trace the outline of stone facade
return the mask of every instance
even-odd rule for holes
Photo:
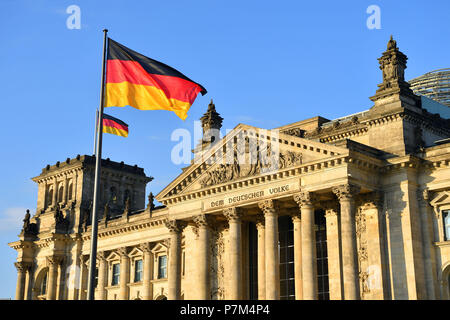
[[[335,300],[378,299],[449,299],[450,253],[450,121],[425,110],[404,79],[407,58],[392,38],[379,61],[383,80],[371,100],[375,103],[370,110],[332,121],[319,116],[271,130],[240,124],[220,140],[212,130],[220,130],[222,120],[212,101],[202,121],[204,138],[194,150],[195,156],[190,166],[155,197],[164,206],[154,207],[152,194],[145,207],[145,184],[151,180],[140,168],[103,160],[101,202],[98,243],[96,299],[331,299]],[[83,156],[44,169],[41,175],[32,179],[39,185],[37,211],[33,217],[27,213],[19,240],[10,244],[18,253],[16,265],[18,272],[16,299],[86,299],[87,277],[91,228],[89,218],[93,181],[93,157]],[[275,155],[275,163],[269,163],[263,154]]]

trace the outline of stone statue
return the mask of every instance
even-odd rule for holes
[[[150,192],[148,196],[148,207],[150,212],[152,212],[153,211],[155,207],[154,202],[154,196],[152,192]]]
[[[23,222],[23,230],[26,231],[29,229],[30,223],[30,212],[28,208],[26,211],[25,219],[24,217]]]

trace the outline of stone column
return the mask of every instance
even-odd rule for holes
[[[88,272],[88,268],[86,258],[86,256],[81,255],[80,258],[80,264],[81,270],[80,281],[79,300],[86,300],[87,298],[87,292]]]
[[[119,283],[120,287],[119,292],[119,300],[127,300],[128,298],[128,294],[129,288],[128,290],[129,274],[129,259],[127,250],[126,246],[118,249],[118,253],[120,257],[120,272]]]
[[[25,298],[25,285],[26,275],[31,265],[30,263],[22,261],[18,262],[15,262],[14,264],[17,270],[17,280],[16,291],[15,300],[24,300]]]
[[[62,261],[62,257],[56,256],[49,256],[51,257],[47,257],[47,264],[49,269],[48,274],[48,287],[46,299],[49,300],[55,300],[56,298],[57,280],[57,276],[58,266]]]
[[[341,266],[341,260],[339,229],[338,204],[336,201],[328,201],[322,204],[325,210],[326,226],[327,247],[328,267],[329,286],[330,300],[342,300]]]
[[[301,243],[302,239],[301,234],[301,219],[300,212],[298,211],[291,215],[294,229],[293,231],[294,241],[294,269],[295,291],[295,300],[303,300],[303,294],[302,271],[302,248]]]
[[[99,263],[98,271],[98,275],[97,294],[97,300],[105,300],[107,299],[106,292],[105,288],[107,283],[107,264],[105,252],[103,251],[104,252],[99,252],[97,253],[98,265]]]
[[[65,175],[64,184],[63,203],[67,203],[68,189],[68,179],[67,175]]]
[[[210,232],[211,218],[206,215],[199,215],[194,218],[194,221],[197,226],[198,230],[198,244],[197,251],[198,249],[197,262],[197,277],[197,299],[202,300],[208,300],[211,298],[210,279],[209,275],[210,271],[210,249],[209,251]]]
[[[53,195],[52,204],[52,208],[56,208],[57,206],[57,201],[58,189],[57,180],[55,176],[54,180],[54,184],[53,191],[54,191],[52,197]]]
[[[168,300],[179,300],[181,295],[181,236],[182,230],[185,225],[183,222],[175,220],[166,220],[165,223],[166,226],[169,230],[169,240],[170,238],[169,246],[168,269]]]
[[[421,229],[422,233],[423,245],[424,265],[427,293],[427,299],[434,300],[439,297],[439,290],[437,287],[436,253],[434,249],[433,242],[436,241],[433,235],[433,210],[429,202],[433,196],[431,192],[427,188],[418,193],[420,211]]]
[[[273,200],[268,200],[257,203],[262,211],[263,211],[265,219],[265,265],[266,287],[266,300],[278,300],[280,296],[280,278],[279,269],[278,226],[278,214],[276,205]]]
[[[223,211],[224,216],[227,218],[229,225],[229,263],[230,267],[229,282],[229,291],[227,299],[234,300],[238,300],[242,298],[242,276],[241,272],[242,256],[241,230],[242,220],[242,211],[240,208],[232,207],[233,208],[228,208]]]
[[[315,195],[310,192],[301,192],[293,196],[300,208],[301,214],[301,233],[302,241],[301,239],[302,265],[302,292],[304,300],[317,300],[318,296],[317,265],[316,260],[317,255],[316,252],[316,246],[314,224],[314,207],[313,203],[315,200]]]
[[[153,298],[153,286],[151,280],[152,280],[153,268],[153,255],[151,251],[150,243],[147,242],[140,245],[140,247],[144,254],[144,259],[143,264],[144,262],[143,277],[143,283],[144,289],[143,296],[143,300],[152,300]]]
[[[59,265],[58,263],[57,272],[56,299],[56,300],[60,300],[64,299],[65,287],[65,276],[63,264],[64,262],[62,261]]]
[[[258,269],[258,300],[266,300],[266,285],[265,262],[265,220],[263,215],[258,215],[256,223],[257,233],[257,249],[258,255],[257,259]]]
[[[341,239],[342,251],[343,273],[344,295],[344,300],[355,300],[360,299],[359,280],[358,274],[356,240],[355,217],[355,206],[354,195],[359,193],[360,187],[350,184],[346,184],[337,187],[333,187],[332,191],[336,194],[340,202],[341,220]]]

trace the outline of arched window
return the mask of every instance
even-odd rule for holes
[[[48,273],[44,273],[46,274],[44,275],[39,289],[39,295],[45,295],[47,291],[47,281]]]
[[[47,193],[47,201],[46,201],[48,206],[52,205],[53,197],[53,187],[50,187]]]
[[[68,200],[72,200],[73,186],[73,184],[70,180],[68,188]]]
[[[64,188],[62,185],[59,187],[58,194],[58,200],[56,201],[61,202],[65,199],[63,199],[64,192]]]

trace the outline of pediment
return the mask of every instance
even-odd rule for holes
[[[142,256],[143,252],[139,248],[135,247],[136,248],[133,248],[131,252],[128,255],[130,258]]]
[[[238,181],[253,176],[262,176],[275,173],[280,170],[297,167],[312,162],[347,153],[347,149],[281,133],[277,130],[268,130],[240,124],[209,149],[196,152],[193,162],[189,167],[183,169],[182,173],[155,197],[160,202],[165,198],[197,191],[202,189]]]
[[[153,254],[156,254],[162,252],[166,252],[168,248],[163,242],[160,242],[156,244],[151,251],[152,251]]]
[[[444,191],[437,194],[430,203],[433,206],[440,205],[438,204],[445,203],[449,203],[450,201],[450,192],[446,191]]]

